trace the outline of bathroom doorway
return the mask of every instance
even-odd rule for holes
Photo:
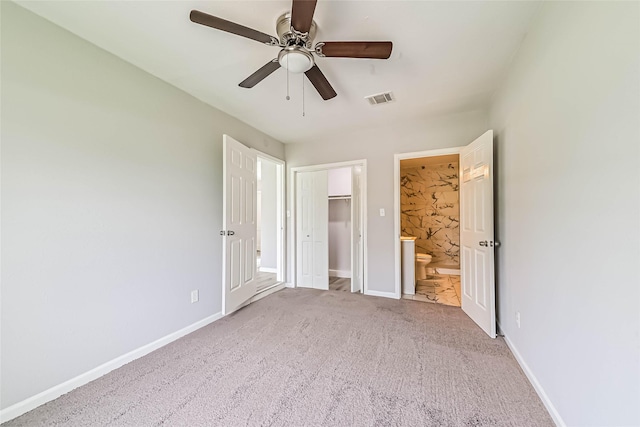
[[[402,298],[459,307],[461,306],[460,253],[459,153],[452,153],[400,159],[400,209],[401,255],[403,262]]]
[[[462,310],[483,330],[492,338],[496,337],[495,263],[495,251],[499,244],[494,238],[494,211],[493,188],[494,184],[493,161],[493,131],[489,130],[465,146],[414,153],[394,154],[394,226],[396,231],[395,254],[395,298],[401,298],[404,290],[408,298],[415,299],[415,288],[411,294],[411,286],[415,287],[415,273],[425,266],[424,275],[447,276],[454,281],[459,271],[460,277],[460,291],[456,293],[460,300]],[[447,215],[446,208],[455,214],[455,208],[445,203],[433,205],[434,201],[447,201],[445,196],[437,191],[439,186],[446,190],[458,182],[458,197],[458,211],[457,227],[459,231],[458,250],[459,267],[457,269],[451,254],[446,254],[446,247],[432,247],[435,257],[430,254],[416,255],[415,245],[406,244],[412,240],[418,240],[418,236],[402,236],[401,160],[427,158],[450,155],[459,155],[458,170],[455,174],[455,162],[447,166],[453,173],[435,173],[435,183],[410,186],[406,189],[406,196],[421,192],[423,208],[411,205],[406,209],[421,221],[408,223],[419,225],[417,232],[407,225],[404,232],[415,234],[426,228],[424,236],[433,236],[439,233],[443,234],[448,247],[449,243],[443,230],[456,228],[456,220]],[[436,227],[429,228],[429,216],[442,217]],[[402,256],[401,246],[405,246],[405,257]],[[404,184],[410,183],[410,179],[406,178]]]

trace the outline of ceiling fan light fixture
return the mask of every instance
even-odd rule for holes
[[[314,63],[312,55],[304,50],[298,49],[283,49],[278,56],[278,61],[282,67],[293,73],[304,73],[313,67]]]

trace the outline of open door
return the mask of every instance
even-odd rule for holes
[[[493,131],[490,130],[460,151],[460,167],[461,175],[460,200],[461,222],[460,241],[462,304],[462,310],[492,338],[496,338],[495,291],[494,260],[493,187]]]
[[[224,235],[223,242],[223,314],[227,315],[241,307],[255,295],[256,289],[255,275],[257,267],[256,250],[256,238],[257,230],[256,219],[257,177],[256,156],[255,152],[227,135],[223,135],[223,218],[224,230],[220,232]]]
[[[351,292],[362,292],[363,286],[363,265],[362,260],[363,256],[362,231],[362,221],[361,192],[361,166],[353,166],[352,171],[351,202],[351,215],[352,235],[351,242],[352,246],[351,251]]]
[[[329,271],[328,254],[328,191],[327,170],[309,172],[298,172],[296,179],[296,270],[297,286],[325,290],[329,289],[328,275]]]

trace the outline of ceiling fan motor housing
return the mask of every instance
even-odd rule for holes
[[[317,26],[314,20],[312,23],[308,33],[299,33],[293,30],[291,23],[291,12],[286,12],[279,17],[276,22],[276,31],[281,44],[287,46],[293,46],[291,45],[301,46],[307,49],[311,50],[313,41],[317,31]]]

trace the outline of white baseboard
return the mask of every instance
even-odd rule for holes
[[[0,423],[6,422],[57,398],[110,372],[128,363],[141,357],[217,320],[223,317],[222,313],[217,313],[150,343],[129,352],[75,377],[15,404],[8,407],[0,411]]]
[[[498,328],[503,334],[504,339],[507,345],[519,364],[546,408],[557,427],[566,427],[565,423],[555,407],[547,395],[539,382],[512,342],[505,333],[498,322]]]
[[[290,288],[294,288],[296,287],[294,283],[288,282],[284,283],[285,287]]]
[[[272,273],[276,273],[277,275],[277,268],[261,267],[259,267],[259,271],[261,272]]]
[[[395,292],[386,292],[369,290],[365,290],[364,294],[366,295],[373,296],[389,298],[394,299],[399,299]]]
[[[351,271],[345,270],[336,270],[330,269],[329,272],[329,276],[332,277],[347,278],[351,278]]]

